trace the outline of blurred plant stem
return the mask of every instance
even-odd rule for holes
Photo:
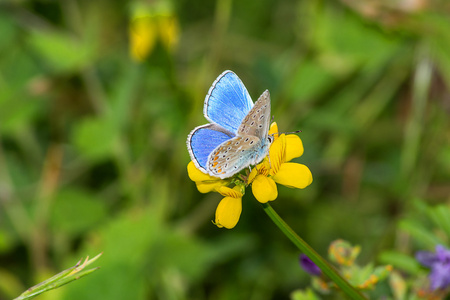
[[[292,230],[289,226],[275,211],[268,203],[262,203],[264,210],[272,220],[280,229],[297,247],[300,250],[310,258],[322,271],[326,275],[338,286],[339,286],[346,295],[352,299],[366,299],[366,297],[364,296],[357,290],[335,270],[335,268],[331,265],[324,259],[312,248]]]
[[[223,48],[223,43],[230,21],[232,10],[232,0],[218,0],[216,6],[214,17],[214,21],[212,33],[210,37],[209,53],[205,57],[197,82],[198,88],[196,89],[199,93],[196,98],[203,98],[203,89],[205,80],[209,80],[216,72],[218,63],[222,54]]]
[[[232,8],[232,0],[218,0],[215,13],[214,37],[211,41],[211,49],[209,59],[209,61],[203,66],[209,70],[213,70],[216,68],[211,68],[211,62],[213,66],[219,61],[220,53],[223,48],[223,39],[228,28],[230,20]]]
[[[63,155],[62,145],[56,143],[49,146],[45,159],[41,175],[41,179],[37,196],[35,217],[32,235],[30,242],[32,261],[36,270],[42,270],[48,267],[48,258],[47,254],[49,241],[48,232],[47,228],[53,197],[58,187],[61,170]]]
[[[28,241],[28,232],[31,227],[31,220],[21,200],[17,198],[14,185],[10,174],[8,168],[5,158],[2,145],[0,143],[0,166],[2,166],[0,169],[0,182],[1,186],[0,199],[0,203],[14,228],[17,232],[20,237],[24,242]],[[1,140],[1,134],[0,137]]]
[[[424,117],[428,94],[432,78],[432,67],[428,48],[424,46],[419,49],[418,53],[417,64],[414,75],[412,91],[412,101],[408,120],[406,125],[401,165],[401,169],[403,177],[407,182],[414,174],[418,174],[414,171],[419,153],[422,133],[424,126]]]

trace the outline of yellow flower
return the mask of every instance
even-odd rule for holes
[[[274,135],[274,141],[271,146],[269,152],[269,158],[266,157],[263,162],[255,167],[249,175],[248,182],[252,184],[252,191],[255,197],[259,202],[264,203],[275,200],[279,196],[275,182],[292,188],[304,188],[312,183],[312,175],[308,167],[302,164],[287,162],[303,154],[303,146],[300,138],[296,135],[287,135],[283,134],[279,135],[276,123],[272,123],[269,133]]]
[[[302,156],[304,151],[303,145],[301,140],[297,135],[293,134],[288,134],[290,135],[286,135],[286,142],[288,146],[286,148],[286,158],[285,156],[286,161],[289,161],[295,158]],[[273,135],[275,140],[279,138],[277,123],[273,122],[270,127],[269,131],[269,135]]]
[[[243,192],[241,186],[236,186],[232,189],[228,187],[222,186],[216,190],[222,195],[226,197],[221,200],[216,210],[215,220],[214,224],[220,228],[224,227],[228,229],[234,228],[239,220],[242,210],[242,202]]]
[[[215,191],[222,186],[228,185],[230,182],[230,180],[223,180],[219,178],[208,175],[196,168],[195,164],[191,161],[187,167],[188,175],[191,180],[195,182],[196,185],[199,192],[204,193]]]
[[[157,35],[157,26],[155,22],[153,17],[149,16],[144,16],[142,17],[134,18],[131,23],[129,32],[130,36],[130,53],[132,58],[136,61],[142,62],[153,50],[156,43]]]
[[[242,198],[244,191],[241,185],[237,185],[233,188],[230,188],[225,185],[230,184],[231,180],[223,180],[219,178],[208,175],[196,168],[195,164],[191,161],[187,167],[189,177],[196,185],[198,190],[202,193],[206,193],[214,191],[219,193],[223,196],[225,196],[217,206],[215,220],[214,224],[221,228],[226,227],[224,228],[230,229],[234,227],[237,223],[241,214],[242,208]]]
[[[159,0],[161,1],[155,1],[150,4],[142,2],[135,3],[133,8],[131,21],[129,29],[130,41],[130,56],[136,61],[141,62],[152,53],[155,47],[157,39],[159,39],[164,47],[169,51],[172,51],[175,47],[178,41],[179,33],[179,27],[178,20],[172,8],[170,1]]]
[[[216,210],[215,220],[214,224],[221,228],[225,228],[229,229],[234,228],[239,220],[242,210],[242,198],[245,192],[245,187],[251,184],[253,193],[256,199],[261,203],[265,203],[276,199],[278,195],[276,183],[282,184],[289,187],[300,188],[304,188],[312,183],[312,175],[309,169],[305,165],[288,162],[292,159],[303,155],[303,146],[300,138],[296,135],[287,135],[283,134],[279,135],[276,123],[272,123],[269,134],[273,135],[274,141],[270,147],[268,156],[248,174],[248,177],[243,174],[226,179],[222,179],[208,175],[199,170],[192,161],[188,164],[187,169],[189,177],[196,185],[198,190],[202,193],[206,193],[214,191],[219,193],[224,197],[219,204]],[[233,188],[227,186],[231,184],[235,184]]]
[[[168,14],[160,16],[159,21],[159,34],[161,41],[167,50],[172,51],[177,44],[180,33],[178,20],[176,16],[172,14]]]

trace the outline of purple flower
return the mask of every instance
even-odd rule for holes
[[[441,245],[437,245],[435,249],[435,253],[426,251],[421,251],[416,253],[416,258],[418,262],[427,267],[431,269],[429,277],[430,282],[430,286],[432,290],[443,289],[450,285],[450,251]]]
[[[319,267],[316,265],[314,263],[307,255],[303,254],[301,254],[299,258],[300,265],[303,269],[304,270],[311,275],[316,276],[320,276],[322,273]]]

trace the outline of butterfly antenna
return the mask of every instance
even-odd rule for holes
[[[270,134],[272,136],[276,134],[294,134],[302,132],[301,130],[295,130],[297,131],[287,132],[278,132]]]
[[[302,132],[301,130],[295,130],[297,131],[287,132],[283,132],[279,134],[294,134]]]

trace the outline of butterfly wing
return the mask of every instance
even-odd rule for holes
[[[208,158],[207,167],[208,173],[212,176],[223,178],[231,177],[232,176],[251,164],[253,164],[258,154],[256,149],[259,149],[260,139],[255,136],[245,135],[243,136],[237,136],[221,144],[215,149],[211,153]]]
[[[214,124],[208,124],[199,126],[192,130],[188,136],[187,141],[187,146],[191,159],[194,163],[196,167],[205,173],[207,173],[207,165],[208,157],[214,149],[215,149],[221,144],[229,140],[235,136],[234,134],[225,130],[219,126]]]
[[[270,95],[267,89],[259,98],[253,107],[246,116],[243,120],[238,129],[237,134],[238,136],[248,135],[255,136],[262,140],[267,139],[270,123]]]
[[[219,125],[231,132],[236,133],[242,121],[253,106],[253,102],[247,90],[242,82],[236,74],[231,71],[226,71],[219,75],[212,85],[205,99],[204,106],[204,114],[207,120],[211,122]]]

